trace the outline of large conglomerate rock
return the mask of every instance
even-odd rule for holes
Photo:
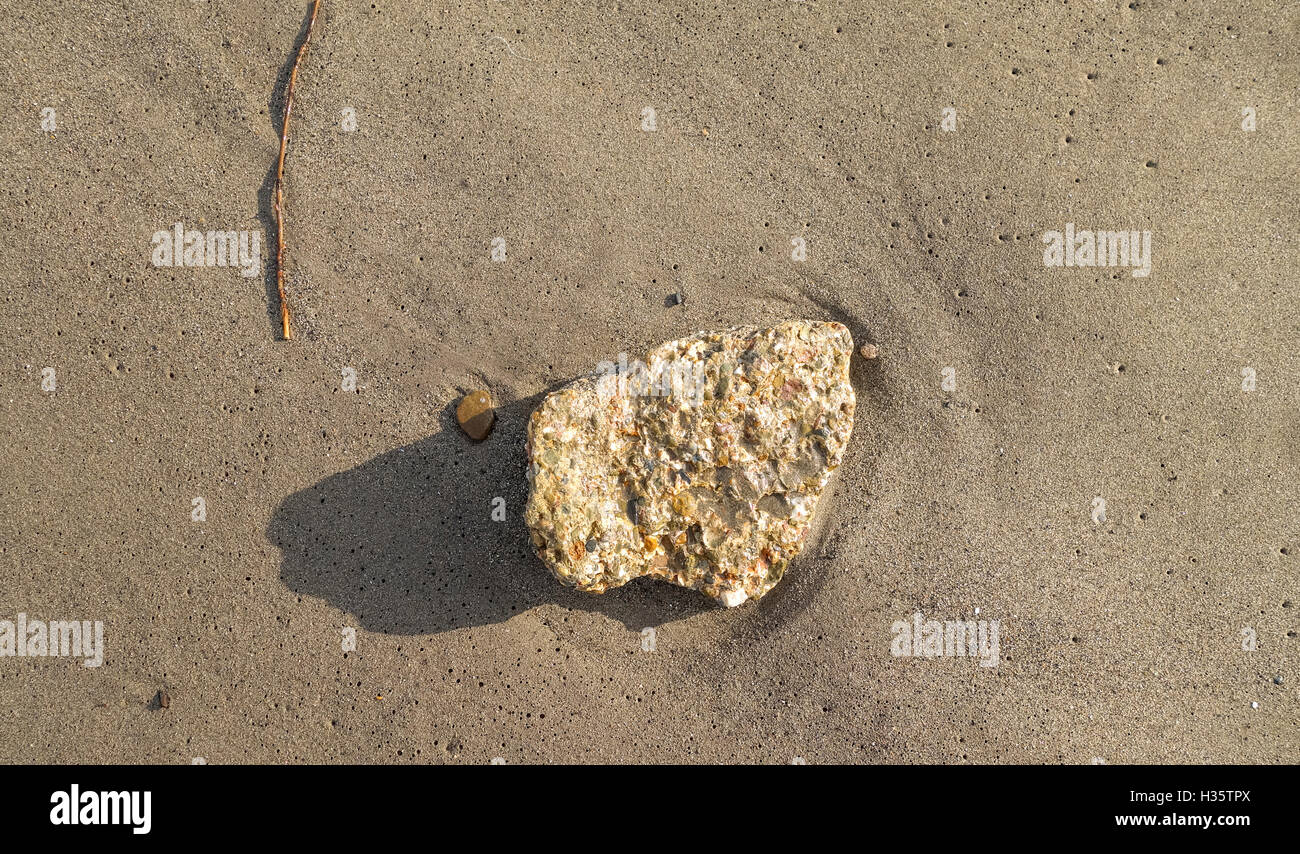
[[[828,322],[790,321],[771,328],[740,327],[669,342],[652,351],[644,362],[603,363],[596,374],[577,380],[547,397],[530,418],[527,448],[531,489],[525,515],[537,553],[559,580],[587,592],[603,592],[645,574],[701,591],[728,607],[763,596],[777,583],[802,544],[826,482],[840,462],[852,430],[856,397],[848,376],[853,339],[844,325]]]

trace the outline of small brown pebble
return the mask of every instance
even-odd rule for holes
[[[866,343],[861,346],[859,351],[862,356],[867,359],[875,359],[878,355],[878,348],[875,344]]]
[[[490,433],[495,421],[495,414],[489,392],[482,390],[474,390],[465,395],[460,402],[457,409],[457,419],[462,430],[471,438],[480,442]]]
[[[158,706],[163,709],[168,709],[170,706],[170,697],[168,693],[160,690],[157,697]]]

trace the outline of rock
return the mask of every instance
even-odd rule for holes
[[[490,393],[484,390],[476,390],[470,392],[463,397],[457,408],[457,419],[462,430],[472,439],[480,441],[490,433],[495,421],[495,412],[492,406]]]
[[[683,303],[685,299],[683,294],[680,292],[675,292],[666,297],[666,305],[669,307],[675,306]]]
[[[861,347],[859,352],[864,358],[869,360],[877,358],[878,354],[878,348],[876,345],[868,343],[864,343]]]
[[[852,431],[855,395],[848,376],[853,344],[849,331],[839,323],[791,321],[772,328],[740,327],[669,342],[651,352],[644,363],[602,363],[596,374],[579,379],[547,397],[529,419],[527,450],[531,491],[524,515],[539,557],[563,583],[597,594],[645,575],[701,591],[727,607],[762,597],[775,586],[803,543],[822,492],[842,457]]]

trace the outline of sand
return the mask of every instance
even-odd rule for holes
[[[183,763],[417,762],[1294,763],[1300,760],[1300,639],[1296,254],[1297,22],[1277,3],[1041,2],[1017,10],[955,2],[694,4],[324,3],[298,82],[286,174],[292,341],[280,341],[270,198],[284,86],[305,3],[87,4],[49,0],[0,8],[0,90],[7,113],[0,164],[3,469],[0,498],[0,619],[101,621],[103,665],[72,657],[0,657],[0,762]],[[879,355],[855,361],[858,424],[809,544],[772,595],[734,610],[648,579],[598,597],[562,588],[532,553],[521,517],[527,490],[522,445],[527,416],[547,392],[609,360],[700,330],[796,318],[840,321]],[[151,237],[180,221],[186,229],[246,231],[262,241],[257,276],[228,267],[155,267]],[[1066,228],[1151,231],[1151,270],[1044,265],[1044,234]],[[998,622],[996,667],[958,656],[894,656],[895,625],[923,620]],[[475,445],[455,425],[455,402],[476,387],[500,403],[494,433]]]

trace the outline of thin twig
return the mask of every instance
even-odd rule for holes
[[[291,73],[286,92],[286,102],[282,127],[282,133],[277,170],[277,176],[274,203],[277,220],[278,247],[277,252],[277,284],[281,311],[283,335],[286,340],[291,339],[290,314],[284,284],[285,273],[283,260],[285,247],[284,230],[283,183],[283,170],[288,141],[290,118],[293,102],[293,92],[299,66],[308,47],[321,0],[314,0],[310,19],[304,40],[298,51]]]

